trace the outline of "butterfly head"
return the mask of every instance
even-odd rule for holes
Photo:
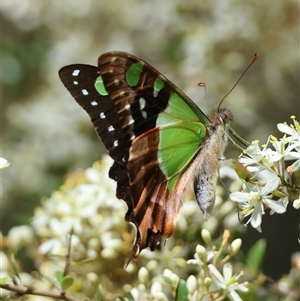
[[[219,125],[224,126],[234,120],[233,115],[231,111],[225,108],[221,108],[217,110],[213,110],[209,117],[210,121],[211,121],[212,127],[219,126]]]

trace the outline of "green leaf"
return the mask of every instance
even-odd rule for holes
[[[65,290],[71,286],[74,282],[74,278],[68,275],[64,277],[63,278],[61,284],[62,285],[62,289]]]
[[[129,301],[134,301],[134,298],[131,293],[128,293],[127,296],[126,300],[127,299]]]
[[[163,276],[161,276],[163,280],[167,283],[171,285],[173,285],[173,282],[169,277],[165,276],[161,275]]]
[[[248,252],[246,260],[246,264],[250,271],[254,273],[259,272],[261,268],[261,264],[262,264],[265,253],[266,247],[266,240],[264,239],[260,239],[252,246]]]
[[[20,278],[17,265],[16,263],[14,254],[12,253],[10,256],[10,261],[14,272],[17,277],[17,278],[21,279]]]
[[[62,284],[62,280],[63,282],[64,275],[63,271],[55,271],[54,276],[57,281],[61,286]]]
[[[75,263],[78,265],[82,265],[93,261],[96,259],[91,258],[87,258],[78,262]]]
[[[0,279],[0,284],[4,284],[11,280],[11,278],[9,277],[3,277],[1,278]]]
[[[178,301],[186,301],[188,297],[188,290],[186,284],[186,282],[184,280],[180,279],[178,283],[176,291],[176,295],[175,300]]]
[[[102,287],[103,286],[99,285],[97,287],[97,292],[96,297],[97,295],[97,301],[104,301],[104,296],[102,291]]]

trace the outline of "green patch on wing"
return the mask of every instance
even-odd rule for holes
[[[126,72],[126,80],[127,84],[131,87],[133,87],[137,86],[140,80],[141,75],[144,65],[142,62],[137,62],[130,65],[130,66]]]
[[[154,89],[153,93],[155,97],[156,97],[160,90],[165,86],[165,82],[160,78],[159,77],[157,78],[156,79],[154,83]]]
[[[169,99],[169,103],[165,111],[159,114],[157,120],[157,124],[160,128],[160,140],[158,150],[158,155],[160,167],[168,180],[169,180],[168,187],[171,191],[174,187],[180,174],[192,160],[198,151],[203,140],[207,134],[207,130],[208,122],[202,112],[192,103],[188,102],[176,93],[173,93]]]
[[[95,85],[94,83],[95,88],[100,95],[104,96],[108,95],[108,91],[107,93],[102,77],[103,76],[99,76],[96,80]]]
[[[209,127],[209,122],[206,117],[200,109],[189,99],[184,98],[177,93],[174,93],[170,96],[168,105],[164,112],[159,114],[157,122],[157,125],[163,125],[181,120],[189,121],[199,121]]]
[[[158,155],[160,167],[166,177],[169,181],[168,188],[172,190],[177,181],[179,175],[191,161],[197,153],[202,142],[206,135],[206,128],[201,122],[189,122],[182,121],[174,124],[163,126],[160,129],[160,140],[158,150]]]

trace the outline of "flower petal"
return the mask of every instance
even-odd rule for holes
[[[233,290],[231,290],[229,294],[231,300],[236,301],[243,301],[237,293]]]
[[[263,202],[271,209],[277,213],[283,213],[287,210],[286,209],[285,205],[280,202],[269,199],[265,198],[267,199],[263,199]]]
[[[281,123],[277,124],[277,127],[279,131],[285,133],[289,135],[293,135],[294,134],[293,130],[286,124]]]
[[[296,160],[298,161],[295,161],[292,165],[293,170],[296,171],[300,169],[300,160]]]
[[[280,179],[278,177],[274,177],[270,179],[262,189],[262,195],[267,195],[272,192],[276,190],[278,187],[280,183]]]
[[[228,282],[232,276],[232,265],[228,263],[226,263],[223,268],[223,274],[226,282]]]
[[[249,197],[249,193],[239,192],[235,192],[230,194],[230,199],[235,202],[244,203],[242,202],[247,202]]]
[[[216,286],[217,285],[223,289],[226,289],[227,285],[226,287],[225,280],[219,271],[218,271],[214,265],[210,264],[209,263],[208,267],[212,274],[212,277],[215,282],[216,282]]]
[[[253,228],[256,228],[260,226],[262,218],[261,211],[262,211],[261,206],[261,202],[259,202],[255,207],[252,214],[251,219],[251,224]]]

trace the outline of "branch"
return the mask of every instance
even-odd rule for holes
[[[69,271],[71,256],[71,246],[73,231],[73,227],[72,229],[69,237],[68,246],[66,259],[66,263],[64,272],[64,276],[67,276]]]
[[[74,297],[67,294],[63,291],[44,291],[36,290],[32,288],[28,287],[14,285],[14,284],[7,283],[5,284],[0,284],[0,288],[2,288],[16,293],[19,295],[27,295],[25,294],[41,296],[50,297],[57,299],[60,299],[68,301],[80,301],[80,299]]]

